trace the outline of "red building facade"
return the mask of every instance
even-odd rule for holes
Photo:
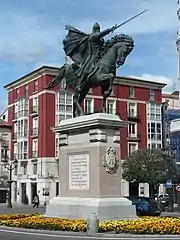
[[[26,202],[31,203],[35,193],[38,193],[42,204],[46,203],[49,199],[57,195],[59,186],[58,179],[58,140],[55,135],[51,130],[51,127],[58,124],[61,120],[73,117],[73,98],[72,94],[62,90],[60,85],[51,90],[44,89],[47,85],[58,73],[58,68],[44,66],[5,86],[8,93],[8,122],[12,124],[11,150],[10,157],[18,159],[18,171],[14,175],[15,182],[14,187],[14,199],[18,202]],[[113,90],[111,95],[107,102],[107,111],[111,114],[118,114],[122,120],[129,120],[129,127],[121,130],[121,159],[124,160],[129,153],[139,148],[144,148],[148,147],[148,126],[147,122],[148,112],[148,104],[151,103],[161,105],[162,99],[162,88],[166,85],[159,83],[151,82],[140,79],[136,79],[129,77],[117,77],[114,82]],[[90,91],[84,103],[85,113],[90,114],[98,111],[102,103],[101,90],[98,86]],[[123,194],[127,195],[129,190],[123,190]]]

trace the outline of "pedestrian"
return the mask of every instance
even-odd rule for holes
[[[36,194],[33,200],[33,208],[36,207],[38,208],[39,206],[39,196]]]

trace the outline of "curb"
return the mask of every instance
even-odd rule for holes
[[[165,235],[167,234],[161,235],[150,235],[141,234],[143,235],[137,234],[116,234],[112,232],[106,233],[99,233],[88,236],[85,232],[78,232],[62,231],[58,231],[44,230],[36,229],[18,228],[4,226],[0,226],[0,233],[1,231],[1,230],[12,231],[16,232],[16,231],[20,233],[20,232],[25,233],[31,233],[55,235],[61,237],[64,235],[72,237],[78,236],[87,237],[107,238],[114,238],[121,239],[125,238],[134,239],[173,239],[180,239],[180,235]]]

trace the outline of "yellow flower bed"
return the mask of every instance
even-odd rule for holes
[[[113,231],[117,233],[123,233],[146,234],[180,234],[180,218],[155,217],[144,217],[134,220],[128,220],[110,221],[100,222],[99,227],[99,232],[106,232]],[[8,226],[13,227],[19,228],[40,229],[66,231],[82,232],[86,231],[86,225],[87,225],[86,221],[82,219],[76,220],[72,220],[53,218],[46,218],[40,215],[36,214],[21,214],[23,215],[17,214],[19,215],[0,215],[0,225]]]

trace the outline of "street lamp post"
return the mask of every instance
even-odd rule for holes
[[[12,182],[13,184],[12,176],[12,172],[17,166],[18,161],[16,159],[9,162],[8,163],[7,156],[5,156],[5,167],[9,172],[9,180],[7,181],[9,185],[8,199],[7,208],[12,208],[12,200],[11,202],[12,198],[11,200],[12,196]]]
[[[174,206],[173,191],[173,185],[172,183],[172,187],[168,188],[170,187],[167,188],[166,186],[167,192],[169,194],[169,198],[171,199],[169,199],[168,210],[169,212],[173,212],[174,210]],[[162,149],[163,152],[168,155],[168,156],[173,158],[173,161],[175,161],[175,156],[174,151],[176,148],[175,146],[169,143],[168,142],[168,144],[169,145]],[[169,173],[168,171],[167,177],[168,179],[166,180],[170,180],[173,181],[173,175],[171,171]]]

